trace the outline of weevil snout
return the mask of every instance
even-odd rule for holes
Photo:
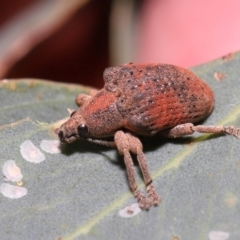
[[[63,143],[64,141],[64,136],[63,131],[58,128],[55,130],[55,132],[58,136],[60,141]]]
[[[64,143],[69,143],[73,142],[78,139],[86,136],[88,132],[88,128],[84,122],[81,116],[73,117],[72,115],[71,117],[68,121],[61,125],[61,127],[55,130],[55,133],[59,135],[58,136],[61,142]]]
[[[63,143],[70,143],[75,141],[78,137],[77,135],[72,132],[66,131],[65,131],[64,127],[63,129],[61,125],[61,128],[59,128],[57,133],[59,138],[62,144]]]

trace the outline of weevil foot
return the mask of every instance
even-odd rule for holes
[[[226,126],[228,127],[224,127],[225,132],[230,135],[232,135],[238,138],[240,138],[240,128],[238,128],[231,126]]]
[[[161,199],[160,197],[157,193],[153,185],[151,184],[148,186],[147,187],[148,199],[150,204],[152,205],[150,206],[154,205],[158,205],[156,204],[160,203]]]
[[[144,210],[148,210],[151,206],[151,205],[148,199],[138,190],[137,189],[134,193],[134,195],[138,202],[140,208]]]

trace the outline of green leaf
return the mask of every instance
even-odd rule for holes
[[[53,122],[67,116],[67,108],[76,108],[75,102],[75,98],[78,93],[87,93],[92,89],[89,87],[80,86],[72,84],[63,84],[47,81],[32,79],[23,79],[19,80],[5,80],[0,83],[0,125],[8,124],[25,118],[29,118],[34,121],[47,122]]]
[[[177,237],[184,240],[209,239],[209,234],[215,235],[213,231],[230,233],[229,239],[240,239],[239,225],[240,221],[240,184],[240,169],[239,152],[240,140],[231,136],[205,134],[173,140],[156,137],[150,138],[142,138],[145,153],[155,186],[163,201],[156,207],[152,207],[149,211],[143,211],[131,218],[121,218],[118,211],[135,202],[133,195],[129,190],[125,170],[122,159],[115,149],[110,149],[82,141],[77,142],[63,147],[60,154],[52,154],[42,151],[46,157],[45,161],[38,163],[30,163],[23,158],[20,153],[20,145],[26,140],[31,140],[35,146],[39,148],[41,141],[57,139],[53,131],[56,124],[41,124],[36,121],[51,123],[67,116],[66,108],[75,108],[74,101],[76,95],[80,92],[88,93],[90,89],[79,86],[71,86],[42,81],[30,80],[15,81],[2,82],[0,86],[0,111],[1,115],[0,140],[1,144],[0,153],[0,160],[1,166],[8,160],[14,160],[23,174],[23,184],[28,190],[27,196],[17,199],[11,199],[0,195],[1,222],[0,231],[0,239],[62,239],[173,239]],[[240,126],[240,86],[239,82],[240,70],[240,53],[236,53],[231,59],[221,59],[191,69],[209,84],[215,93],[215,108],[212,114],[204,121],[204,125],[231,125]],[[137,179],[141,189],[145,191],[141,175],[136,164]],[[225,78],[219,80],[216,73],[223,73]],[[0,181],[4,182],[3,175]]]

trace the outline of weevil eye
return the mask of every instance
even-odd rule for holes
[[[70,114],[70,118],[74,115],[77,111],[74,111]]]
[[[85,136],[88,132],[88,127],[84,124],[80,124],[77,129],[78,129],[78,132],[79,136]]]

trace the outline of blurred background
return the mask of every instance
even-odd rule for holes
[[[193,1],[187,0],[69,0],[24,0],[18,1],[0,0],[0,79],[11,78],[38,78],[52,80],[60,82],[77,83],[101,88],[104,84],[102,77],[103,70],[109,66],[113,66],[129,62],[144,63],[152,62],[173,64],[185,67],[189,67],[209,61],[240,49],[240,0],[213,0],[209,1],[197,0]]]

